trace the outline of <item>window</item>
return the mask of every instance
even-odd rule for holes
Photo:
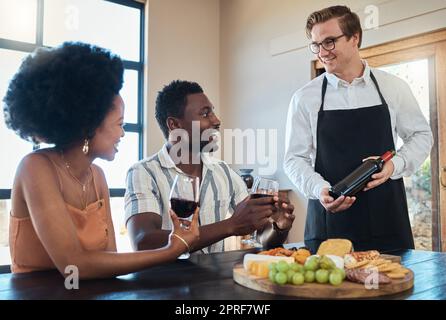
[[[409,177],[404,177],[404,181],[407,198],[409,215],[415,244],[415,249],[432,251],[432,191],[431,158],[429,156],[415,173]],[[427,121],[430,122],[430,95],[432,83],[429,83],[429,59],[423,59],[382,66],[379,69],[397,76],[406,81],[409,85]],[[397,150],[401,147],[403,143],[402,138],[398,138]]]
[[[143,134],[143,100],[144,32],[144,4],[135,1],[124,0],[0,0],[0,99],[4,97],[10,80],[18,69],[23,58],[38,47],[53,47],[65,41],[81,41],[104,47],[121,56],[124,61],[124,85],[121,91],[126,107],[125,112],[125,135],[120,144],[120,151],[113,162],[98,160],[94,161],[104,169],[112,198],[112,211],[118,248],[121,252],[130,249],[123,225],[124,208],[123,199],[125,188],[125,175],[128,168],[135,162],[142,158]],[[3,150],[8,150],[8,157],[0,157],[0,265],[9,264],[8,229],[11,189],[16,168],[21,158],[35,148],[40,148],[21,139],[12,131],[6,128],[2,110],[0,116],[0,138]]]

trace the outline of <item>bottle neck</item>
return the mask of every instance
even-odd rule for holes
[[[385,162],[390,161],[388,160],[392,159],[395,154],[395,151],[391,150],[393,151],[388,151],[383,154],[379,159],[380,160],[384,163]]]

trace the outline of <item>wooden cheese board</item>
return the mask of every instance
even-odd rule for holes
[[[291,296],[302,298],[325,299],[346,299],[373,298],[396,294],[411,289],[414,284],[414,275],[410,268],[404,279],[393,279],[390,284],[380,284],[378,288],[366,289],[364,284],[350,282],[346,280],[339,286],[333,286],[329,284],[308,283],[298,286],[289,284],[283,285],[274,284],[268,279],[250,275],[244,269],[242,264],[236,264],[233,269],[233,278],[235,282],[250,289],[273,294]],[[392,256],[385,256],[397,262],[400,257]]]

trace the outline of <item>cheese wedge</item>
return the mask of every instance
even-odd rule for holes
[[[334,255],[325,255],[328,257],[335,263],[336,267],[340,269],[344,269],[344,259],[338,256]]]
[[[250,267],[251,263],[255,261],[258,262],[265,262],[268,264],[267,265],[272,262],[285,261],[289,263],[295,262],[294,258],[292,257],[273,256],[256,254],[246,254],[244,257],[243,265],[245,270],[250,273]]]

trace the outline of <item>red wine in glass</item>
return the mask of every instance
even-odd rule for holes
[[[179,218],[186,219],[186,220],[191,216],[193,215],[198,205],[198,203],[194,201],[176,198],[171,198],[170,200],[171,208],[176,214]]]
[[[171,187],[170,196],[170,208],[173,210],[180,220],[182,229],[188,229],[194,213],[198,206],[199,200],[199,178],[185,174],[177,174]],[[180,259],[187,259],[190,255],[189,253],[185,253],[178,257]]]
[[[273,195],[267,194],[257,193],[253,193],[252,195],[251,193],[251,198],[253,199],[264,198],[269,197],[273,197]]]

